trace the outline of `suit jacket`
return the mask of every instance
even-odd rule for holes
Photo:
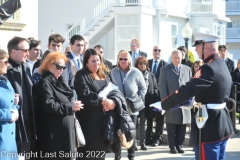
[[[147,57],[147,53],[144,52],[139,50],[139,56],[143,56]],[[129,51],[129,52],[132,57],[132,51]]]
[[[159,81],[160,73],[160,69],[164,66],[169,65],[167,64],[170,64],[165,61],[161,59],[159,63],[155,77],[156,77],[157,83]],[[151,59],[149,60],[148,61],[149,67],[151,72],[152,72],[152,68],[153,66],[151,65],[154,65],[153,61],[155,60]]]
[[[234,68],[235,68],[234,63],[234,61],[228,58],[226,60],[226,64],[231,75],[232,76],[233,76]]]
[[[22,79],[21,74],[19,71],[19,67],[23,67],[22,75],[25,76],[24,80],[26,81],[25,84],[26,89],[27,93],[24,95],[26,95],[30,98],[28,98],[29,102],[29,113],[30,113],[29,117],[29,121],[31,125],[32,126],[28,128],[32,128],[34,130],[31,130],[32,134],[36,140],[36,132],[35,119],[33,103],[32,96],[32,81],[31,76],[30,69],[27,63],[17,63],[10,59],[9,57],[9,64],[6,75],[10,82],[15,92],[15,93],[19,94],[19,107],[20,105],[19,114],[19,118],[17,122],[17,128],[16,135],[17,141],[20,141],[27,142],[28,140],[26,132],[29,132],[27,131],[26,130],[26,125],[24,122],[24,116],[22,108],[23,104],[23,95],[22,88],[21,83],[22,85]]]
[[[171,64],[165,66],[161,68],[161,72],[159,82],[159,88],[162,100],[163,99],[167,97],[167,96],[173,92],[175,92],[181,86],[187,83],[190,79],[192,77],[191,68],[185,65],[180,64],[180,74],[178,75],[179,74],[175,71],[175,67],[172,62]],[[179,108],[178,109],[170,110],[165,113],[166,115],[166,123],[178,124],[182,124],[191,123],[191,114],[190,110],[187,110]]]
[[[113,67],[113,66],[111,62],[105,59],[103,59],[103,61],[106,67],[110,68],[109,69],[110,71]]]
[[[233,83],[238,84],[236,85],[240,85],[240,73],[238,69],[239,68],[236,68],[233,73],[232,80],[233,78]]]

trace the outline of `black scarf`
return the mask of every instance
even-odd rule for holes
[[[42,74],[42,78],[47,78],[49,80],[56,90],[62,93],[67,96],[71,97],[71,99],[74,95],[73,91],[70,88],[66,83],[63,78],[62,75],[61,75],[57,80],[51,72],[47,71]]]

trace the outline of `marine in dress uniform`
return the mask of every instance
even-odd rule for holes
[[[194,78],[164,99],[161,104],[164,110],[169,110],[173,107],[183,102],[189,98],[195,96],[195,101],[200,102],[204,105],[206,105],[208,116],[205,126],[201,130],[201,147],[202,149],[201,154],[202,160],[221,160],[225,158],[225,152],[227,141],[230,136],[234,134],[233,126],[232,125],[228,110],[226,107],[226,103],[229,97],[231,88],[231,77],[227,67],[217,53],[217,49],[219,37],[218,36],[202,33],[194,33],[196,50],[200,58],[204,60],[204,66],[203,64],[195,75]],[[199,160],[198,145],[198,130],[195,119],[192,119],[192,128],[190,136],[190,145],[195,146],[195,154],[196,160]],[[197,110],[196,108],[194,114]]]

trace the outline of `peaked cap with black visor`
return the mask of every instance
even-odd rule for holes
[[[204,60],[204,45],[205,43],[214,42],[218,42],[220,38],[219,36],[205,33],[195,32],[194,31],[193,35],[195,39],[195,44],[194,42],[193,47],[195,47],[200,44],[203,43],[202,48],[202,60]]]

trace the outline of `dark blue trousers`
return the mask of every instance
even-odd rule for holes
[[[202,143],[202,160],[224,160],[226,156],[226,154],[225,152],[228,139],[229,138],[225,138],[225,139],[220,141],[209,143],[210,142],[206,143]],[[199,147],[198,145],[194,147],[195,151],[195,156],[196,160],[199,160]]]

